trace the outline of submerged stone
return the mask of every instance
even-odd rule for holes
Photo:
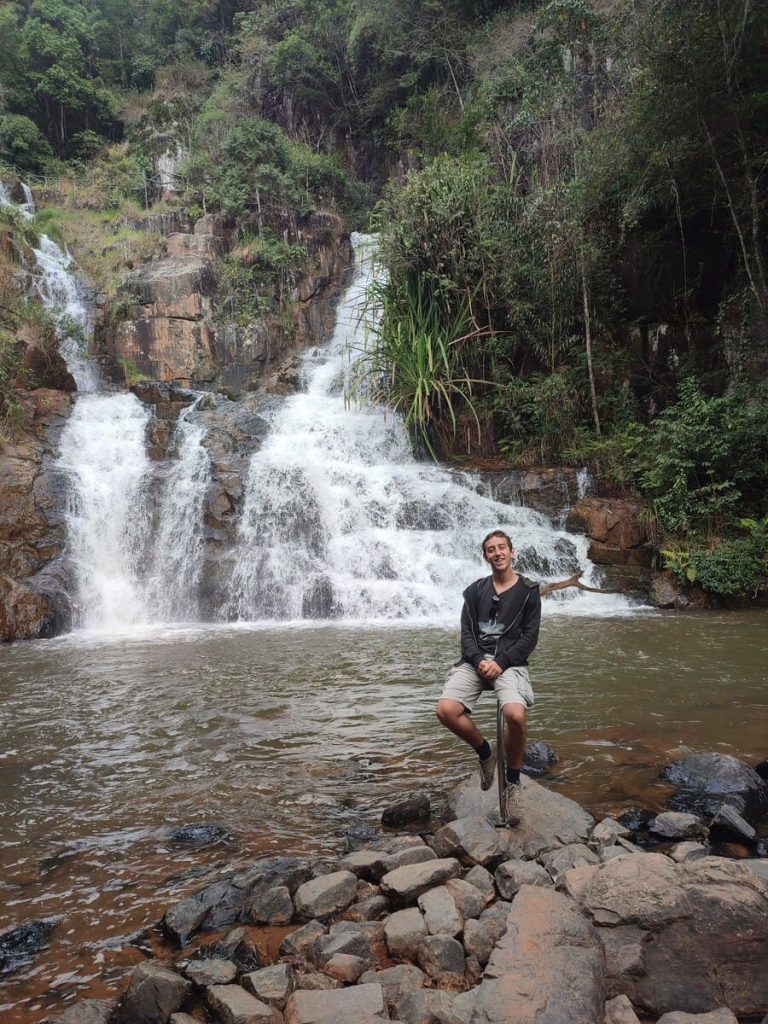
[[[10,929],[0,934],[0,974],[12,973],[30,962],[42,951],[48,947],[51,934],[59,919],[41,919],[23,924]]]

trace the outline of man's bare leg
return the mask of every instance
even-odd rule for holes
[[[438,701],[436,712],[439,721],[447,728],[462,739],[475,750],[482,746],[485,739],[477,728],[461,702],[446,698],[442,698]]]
[[[506,726],[504,737],[504,744],[507,767],[519,772],[523,764],[525,746],[527,734],[527,722],[526,709],[523,704],[511,702],[503,705],[502,711]]]
[[[494,745],[488,743],[477,728],[461,702],[448,698],[441,698],[438,702],[436,713],[440,722],[474,749],[478,756],[478,767],[482,791],[488,790],[492,784],[497,760],[497,753]]]

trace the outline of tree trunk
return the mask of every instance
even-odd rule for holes
[[[590,316],[586,261],[583,242],[580,247],[580,262],[585,331],[585,342],[590,389],[594,424],[597,436],[601,436],[601,429],[598,411],[596,390],[593,366],[592,351],[591,314]]]

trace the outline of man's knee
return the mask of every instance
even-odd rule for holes
[[[464,712],[464,706],[459,702],[445,698],[441,698],[438,702],[436,708],[436,715],[438,719],[442,724],[446,725],[451,722],[455,722]]]
[[[505,721],[511,728],[519,730],[526,728],[526,709],[524,705],[520,703],[511,702],[505,704],[502,710]]]

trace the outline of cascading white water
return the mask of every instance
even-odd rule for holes
[[[211,465],[209,453],[202,443],[205,433],[204,427],[191,421],[190,417],[199,403],[199,398],[194,404],[183,411],[179,417],[173,441],[178,457],[166,463],[166,471],[157,505],[157,525],[151,549],[146,589],[148,605],[157,621],[192,621],[198,617],[198,592],[204,564],[203,503],[211,480]]]
[[[38,293],[45,307],[53,311],[57,318],[60,350],[70,372],[74,378],[79,392],[93,392],[100,388],[100,379],[96,365],[89,359],[87,349],[92,327],[91,311],[83,295],[83,289],[72,271],[73,263],[72,257],[44,233],[40,238],[40,247],[34,250],[39,272],[36,283]]]
[[[373,274],[375,243],[360,235],[354,240],[358,269],[338,313],[337,329],[329,348],[308,354],[304,363],[307,391],[286,401],[262,449],[252,457],[227,615],[247,620],[335,617],[346,619],[443,619],[457,613],[461,588],[484,571],[477,549],[484,532],[503,526],[516,541],[519,569],[541,580],[561,579],[580,570],[587,581],[591,573],[586,539],[553,529],[544,517],[529,509],[504,505],[484,495],[478,477],[415,460],[401,418],[378,408],[350,408],[342,391],[351,351],[360,346],[364,328],[360,315]],[[584,611],[595,603],[588,596],[571,591],[559,595],[561,606]],[[622,600],[600,597],[601,603]]]
[[[76,626],[116,632],[132,625],[196,618],[198,585],[202,567],[202,505],[210,474],[209,453],[200,444],[206,430],[188,421],[189,410],[180,417],[174,441],[178,457],[166,466],[154,517],[151,513],[152,481],[158,465],[149,460],[146,450],[146,428],[152,413],[131,393],[108,391],[87,351],[92,328],[91,310],[75,274],[72,257],[46,235],[40,235],[40,246],[34,250],[37,266],[36,288],[42,302],[56,316],[61,352],[78,386],[77,401],[61,436],[58,466],[70,481],[67,515],[68,551],[77,585],[74,600]],[[16,207],[26,219],[34,215],[32,192],[24,186],[26,202]],[[0,203],[13,206],[6,189],[0,185]]]
[[[77,580],[76,623],[89,628],[111,630],[146,621],[148,613],[141,576],[141,562],[148,529],[147,490],[150,477],[150,463],[145,450],[145,430],[151,413],[131,393],[83,395],[77,402],[61,436],[59,467],[67,473],[71,483],[68,509],[69,549]]]

